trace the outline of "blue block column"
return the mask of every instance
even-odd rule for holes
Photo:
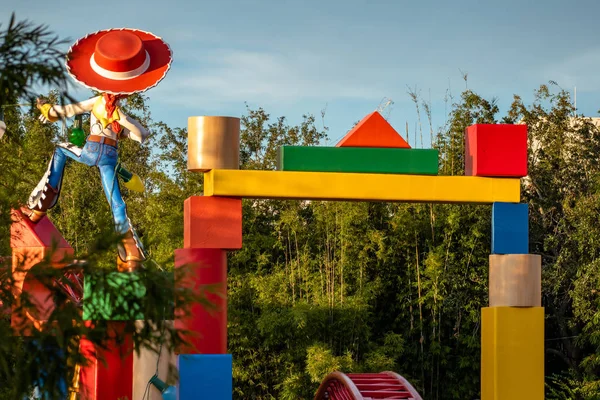
[[[529,254],[529,234],[528,211],[528,204],[524,203],[512,203],[494,202],[492,208],[492,235],[491,254]]]
[[[177,364],[179,372],[178,400],[195,400],[200,399],[223,400],[232,400],[232,354],[183,354],[177,356]]]

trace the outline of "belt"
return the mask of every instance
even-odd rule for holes
[[[87,141],[99,143],[111,146],[116,148],[117,146],[117,141],[107,137],[96,135],[89,135],[87,139]]]

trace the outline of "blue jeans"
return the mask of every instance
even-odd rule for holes
[[[114,147],[106,144],[88,141],[82,149],[70,144],[60,144],[55,150],[54,155],[50,164],[50,170],[49,183],[53,188],[58,189],[61,184],[65,166],[68,158],[89,166],[97,166],[99,170],[102,184],[107,199],[111,208],[116,229],[118,233],[124,234],[131,228],[131,224],[126,212],[126,206],[122,198],[116,172],[116,168],[118,160],[117,149]]]

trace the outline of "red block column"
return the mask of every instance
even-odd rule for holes
[[[177,312],[175,318],[175,328],[181,330],[188,330],[193,332],[185,336],[188,346],[178,349],[178,354],[227,354],[227,266],[226,251],[222,249],[211,249],[195,248],[193,249],[175,249],[175,266],[184,276],[181,285],[203,295],[211,305],[200,303],[192,305],[185,314]]]
[[[192,332],[184,338],[190,345],[178,350],[178,354],[227,354],[227,250],[238,249],[242,247],[242,199],[219,197],[193,196],[184,201],[184,249],[175,250],[175,267],[184,277],[180,283],[184,287],[192,289],[206,300],[193,305],[185,314],[180,311],[176,313],[175,328]]]
[[[84,338],[80,340],[80,351],[88,359],[88,364],[80,369],[80,392],[82,400],[125,399],[133,399],[133,344],[131,335],[122,331],[126,323],[110,321],[109,325],[108,338],[106,342],[106,348],[97,348],[88,340]],[[109,337],[122,337],[119,342]]]

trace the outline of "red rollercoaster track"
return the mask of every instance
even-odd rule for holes
[[[408,381],[398,374],[394,372],[368,373],[346,374],[338,371],[328,374],[321,384],[314,399],[317,400],[360,400],[385,399],[422,400],[421,396],[417,392]]]

